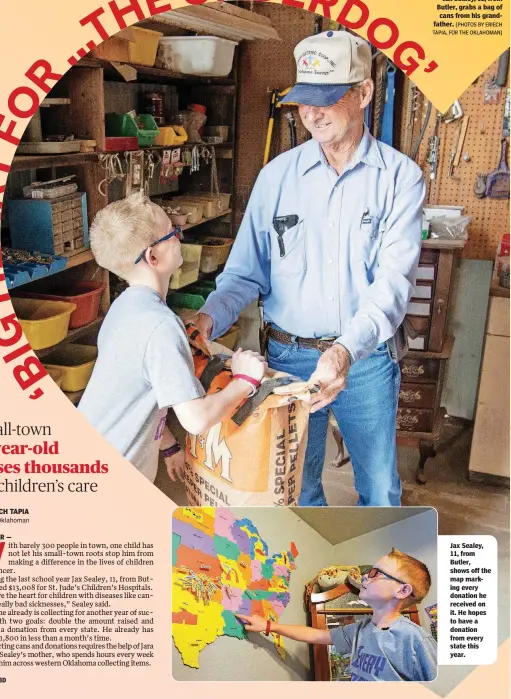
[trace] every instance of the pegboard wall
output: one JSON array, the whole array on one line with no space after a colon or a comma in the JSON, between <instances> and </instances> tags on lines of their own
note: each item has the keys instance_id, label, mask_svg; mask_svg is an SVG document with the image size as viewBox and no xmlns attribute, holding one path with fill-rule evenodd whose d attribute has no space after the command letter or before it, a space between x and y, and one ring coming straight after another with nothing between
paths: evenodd
<instances>
[{"instance_id":1,"label":"pegboard wall","mask_svg":"<svg viewBox=\"0 0 511 699\"><path fill-rule=\"evenodd\" d=\"M285 6L256 3L255 12L269 18L282 41L265 41L243 42L240 55L237 128L236 195L236 230L241 222L253 185L262 166L268 124L271 90L276 89L282 90L293 85L296 78L296 68L292 50L299 41L314 32L315 15L307 11ZM289 130L285 114L286 107L281 107L276 113L270 158L290 148ZM298 144L305 140L306 133L296 111L297 139Z\"/></svg>"},{"instance_id":2,"label":"pegboard wall","mask_svg":"<svg viewBox=\"0 0 511 699\"><path fill-rule=\"evenodd\" d=\"M478 173L488 173L496 169L500 160L502 131L506 92L506 88L500 88L498 103L490 104L484 102L485 84L498 72L496 61L458 98L464 115L469 117L468 127L461 152L459 166L454 168L453 176L449 178L449 160L460 122L440 123L439 130L440 143L437 176L435 180L430 179L431 169L427 162L429 138L434 134L437 111L433 108L416 160L423 170L427 185L426 204L459 205L464 207L464 214L472 217L469 229L469 239L462 254L466 259L493 260L502 236L509 231L509 201L486 198L480 199L474 195L473 188ZM410 88L410 81L406 78L403 82L402 107L400 123L401 127L396 146L405 152L408 123ZM421 130L427 103L422 94L417 90L416 109L413 113L411 143L415 142ZM469 161L463 158L468 154Z\"/></svg>"}]
</instances>

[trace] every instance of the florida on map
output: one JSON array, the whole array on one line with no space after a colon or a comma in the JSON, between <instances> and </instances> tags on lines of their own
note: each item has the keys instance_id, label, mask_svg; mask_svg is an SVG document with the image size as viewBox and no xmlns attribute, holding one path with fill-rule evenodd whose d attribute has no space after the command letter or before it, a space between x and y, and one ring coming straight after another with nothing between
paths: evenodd
<instances>
[{"instance_id":1,"label":"florida on map","mask_svg":"<svg viewBox=\"0 0 511 699\"><path fill-rule=\"evenodd\" d=\"M289 550L270 555L266 542L262 540L257 529L249 519L237 519L228 509L203 508L199 509L181 508L173 513L172 554L173 573L172 582L172 636L184 664L198 669L200 652L219 637L225 635L240 640L247 638L244 627L234 614L257 614L276 622L290 601L289 584L298 551L294 543L290 543ZM281 657L286 656L280 635L272 634L275 646Z\"/></svg>"}]
</instances>

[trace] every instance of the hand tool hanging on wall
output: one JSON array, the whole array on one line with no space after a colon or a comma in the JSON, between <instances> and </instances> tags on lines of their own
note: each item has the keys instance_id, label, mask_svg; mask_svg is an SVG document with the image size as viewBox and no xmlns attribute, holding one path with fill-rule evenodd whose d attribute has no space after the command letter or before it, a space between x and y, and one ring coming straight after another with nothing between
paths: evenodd
<instances>
[{"instance_id":1,"label":"hand tool hanging on wall","mask_svg":"<svg viewBox=\"0 0 511 699\"><path fill-rule=\"evenodd\" d=\"M459 130L460 135L458 141L458 145L454 161L454 166L458 168L460 161L464 143L466 137L470 116L466 114L462 119L460 123ZM467 152L464 157L465 161L469 163L470 159Z\"/></svg>"},{"instance_id":2,"label":"hand tool hanging on wall","mask_svg":"<svg viewBox=\"0 0 511 699\"><path fill-rule=\"evenodd\" d=\"M452 143L449 161L448 177L452 178L454 171L454 163L460 137L460 129L458 128L455 132Z\"/></svg>"},{"instance_id":3,"label":"hand tool hanging on wall","mask_svg":"<svg viewBox=\"0 0 511 699\"><path fill-rule=\"evenodd\" d=\"M438 111L436 118L434 134L429 139L429 148L426 161L430 166L430 180L433 181L436 179L438 170L439 150L440 141L439 130L442 117L441 113Z\"/></svg>"},{"instance_id":4,"label":"hand tool hanging on wall","mask_svg":"<svg viewBox=\"0 0 511 699\"><path fill-rule=\"evenodd\" d=\"M483 173L478 173L476 177L476 182L475 180L473 191L475 196L481 199L486 196L486 191L487 175Z\"/></svg>"},{"instance_id":5,"label":"hand tool hanging on wall","mask_svg":"<svg viewBox=\"0 0 511 699\"><path fill-rule=\"evenodd\" d=\"M454 167L458 167L460 162L461 154L468 126L469 116L463 116L454 135L452 147L450 155L448 177L454 177Z\"/></svg>"},{"instance_id":6,"label":"hand tool hanging on wall","mask_svg":"<svg viewBox=\"0 0 511 699\"><path fill-rule=\"evenodd\" d=\"M501 199L510 199L510 171L507 162L507 140L503 137L501 140L501 156L497 169L489 173L486 184L486 196L490 198Z\"/></svg>"},{"instance_id":7,"label":"hand tool hanging on wall","mask_svg":"<svg viewBox=\"0 0 511 699\"><path fill-rule=\"evenodd\" d=\"M99 183L98 188L101 195L108 196L108 188L109 184L116 180L122 181L126 176L123 169L118 153L101 153L99 156L99 163L105 171L105 178Z\"/></svg>"},{"instance_id":8,"label":"hand tool hanging on wall","mask_svg":"<svg viewBox=\"0 0 511 699\"><path fill-rule=\"evenodd\" d=\"M385 106L385 101L387 85L387 70L386 72L387 59L385 55L378 51L373 57L374 70L373 71L375 87L373 101L371 132L374 137L379 140L381 136L383 117Z\"/></svg>"},{"instance_id":9,"label":"hand tool hanging on wall","mask_svg":"<svg viewBox=\"0 0 511 699\"><path fill-rule=\"evenodd\" d=\"M395 78L396 68L389 59L387 59L386 70L386 87L385 104L383 112L382 128L380 141L388 145L393 146L393 129L394 107L395 85Z\"/></svg>"},{"instance_id":10,"label":"hand tool hanging on wall","mask_svg":"<svg viewBox=\"0 0 511 699\"><path fill-rule=\"evenodd\" d=\"M503 122L502 137L510 137L510 89L507 89L506 94L506 99L504 113Z\"/></svg>"},{"instance_id":11,"label":"hand tool hanging on wall","mask_svg":"<svg viewBox=\"0 0 511 699\"><path fill-rule=\"evenodd\" d=\"M499 58L496 80L496 84L500 87L505 87L507 83L507 76L509 64L510 50L511 49L507 49Z\"/></svg>"},{"instance_id":12,"label":"hand tool hanging on wall","mask_svg":"<svg viewBox=\"0 0 511 699\"><path fill-rule=\"evenodd\" d=\"M432 104L428 99L425 115L422 123L421 130L418 137L414 144L410 154L411 159L415 161L423 138L427 128L431 114L432 108ZM411 132L410 134L410 140L411 138Z\"/></svg>"},{"instance_id":13,"label":"hand tool hanging on wall","mask_svg":"<svg viewBox=\"0 0 511 699\"><path fill-rule=\"evenodd\" d=\"M451 106L447 112L442 115L442 119L445 124L451 123L453 121L458 120L462 118L464 113L461 105L458 99Z\"/></svg>"},{"instance_id":14,"label":"hand tool hanging on wall","mask_svg":"<svg viewBox=\"0 0 511 699\"><path fill-rule=\"evenodd\" d=\"M292 111L287 111L285 116L288 122L290 134L290 138L291 148L293 148L297 145L296 122L295 117Z\"/></svg>"},{"instance_id":15,"label":"hand tool hanging on wall","mask_svg":"<svg viewBox=\"0 0 511 699\"><path fill-rule=\"evenodd\" d=\"M130 151L125 154L128 166L125 194L127 198L134 190L144 191L144 151Z\"/></svg>"},{"instance_id":16,"label":"hand tool hanging on wall","mask_svg":"<svg viewBox=\"0 0 511 699\"><path fill-rule=\"evenodd\" d=\"M276 110L281 108L281 100L287 95L291 88L287 88L283 91L273 90L271 91L270 102L270 107L268 125L263 161L263 167L267 164L269 160L272 139L275 119ZM288 116L288 120L290 131L290 137L291 143L295 140L296 143L296 123L293 116L292 122Z\"/></svg>"}]
</instances>

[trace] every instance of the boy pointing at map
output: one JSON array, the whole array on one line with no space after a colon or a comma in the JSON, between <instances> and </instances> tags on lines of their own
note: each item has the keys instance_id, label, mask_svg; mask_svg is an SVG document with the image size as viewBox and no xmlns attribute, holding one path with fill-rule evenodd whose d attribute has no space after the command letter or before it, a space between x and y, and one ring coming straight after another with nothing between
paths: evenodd
<instances>
[{"instance_id":1,"label":"boy pointing at map","mask_svg":"<svg viewBox=\"0 0 511 699\"><path fill-rule=\"evenodd\" d=\"M339 654L351 656L350 669L352 681L432 681L437 675L437 645L429 633L400 613L408 607L421 601L428 593L431 583L429 571L422 562L393 548L390 553L379 560L375 566L362 577L360 599L372 607L372 617L365 615L361 621L329 630L317 629L305 626L274 623L256 615L236 615L245 625L245 629L250 632L276 633L293 640L306 642L310 644L333 645Z\"/></svg>"}]
</instances>

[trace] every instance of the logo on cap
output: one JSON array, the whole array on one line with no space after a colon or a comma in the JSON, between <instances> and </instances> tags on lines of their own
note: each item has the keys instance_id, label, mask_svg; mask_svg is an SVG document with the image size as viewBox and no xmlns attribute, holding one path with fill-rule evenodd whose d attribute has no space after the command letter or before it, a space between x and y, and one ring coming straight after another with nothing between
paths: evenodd
<instances>
[{"instance_id":1,"label":"logo on cap","mask_svg":"<svg viewBox=\"0 0 511 699\"><path fill-rule=\"evenodd\" d=\"M300 60L300 66L302 70L311 69L315 69L320 66L320 62L318 58L314 54L310 53L305 53Z\"/></svg>"}]
</instances>

